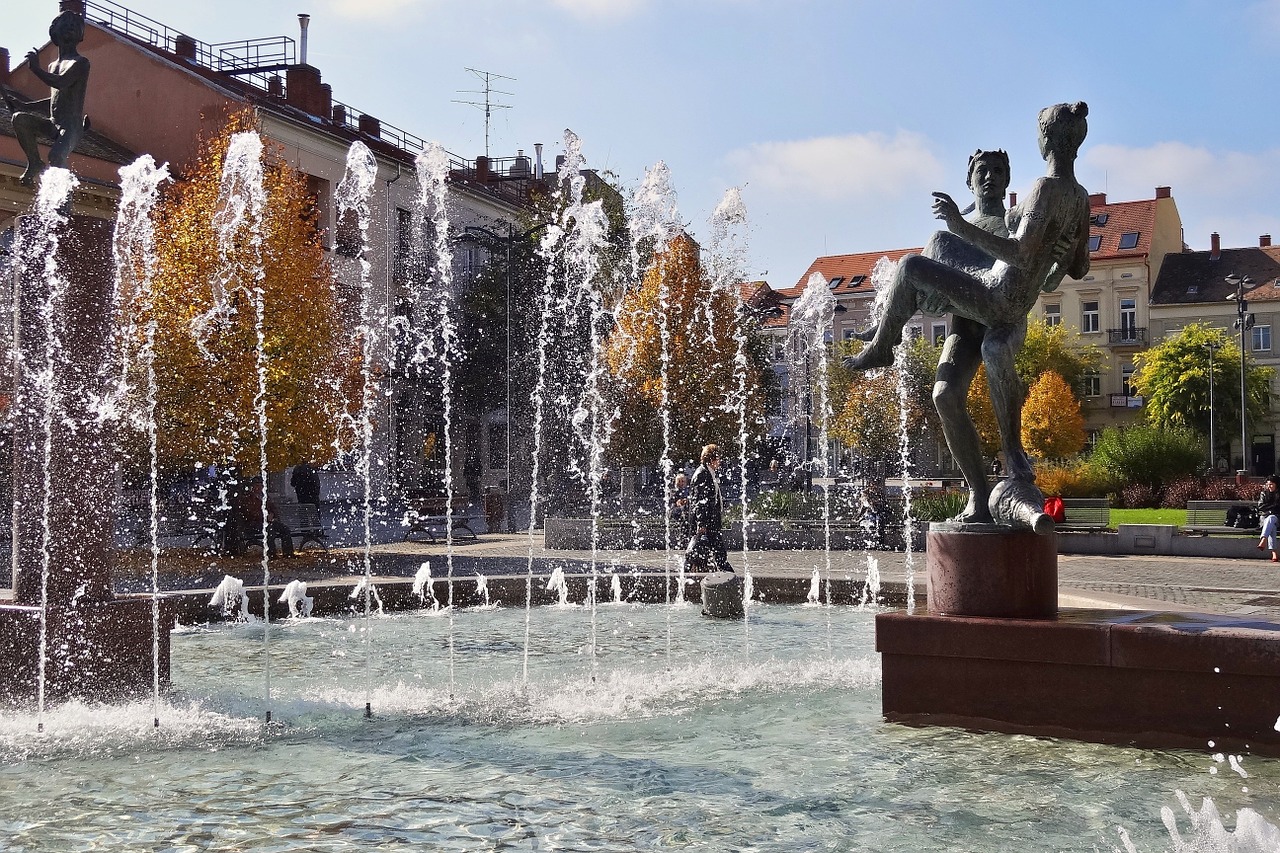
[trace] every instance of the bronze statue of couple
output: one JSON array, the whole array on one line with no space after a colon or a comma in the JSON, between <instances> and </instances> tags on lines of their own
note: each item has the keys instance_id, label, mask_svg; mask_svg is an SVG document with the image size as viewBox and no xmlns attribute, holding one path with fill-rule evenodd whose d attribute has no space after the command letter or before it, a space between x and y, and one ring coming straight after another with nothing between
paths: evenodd
<instances>
[{"instance_id":1,"label":"bronze statue of couple","mask_svg":"<svg viewBox=\"0 0 1280 853\"><path fill-rule=\"evenodd\" d=\"M1028 315L1040 293L1055 290L1065 275L1080 279L1089 271L1089 203L1087 191L1075 179L1074 163L1087 132L1087 105L1082 102L1049 106L1039 113L1039 148L1048 168L1021 202L1006 213L1003 202L1010 179L1009 160L1005 151L978 151L970 158L967 182L977 202L968 218L948 194L934 192L933 212L948 228L933 235L921 253L902 257L884 297L880 321L858 337L869 342L860 353L845 360L848 367L863 370L891 365L905 323L919 310L936 315L950 312L955 318L939 361L933 395L948 445L970 488L969 504L953 521L969 523L999 522L1046 533L1054 528L1045 514L1032 467L1021 442L1021 410L1025 394L1013 362L1026 337ZM985 364L1005 460L1006 478L993 490L988 485L977 432L966 406L968 389L980 364Z\"/></svg>"}]
</instances>

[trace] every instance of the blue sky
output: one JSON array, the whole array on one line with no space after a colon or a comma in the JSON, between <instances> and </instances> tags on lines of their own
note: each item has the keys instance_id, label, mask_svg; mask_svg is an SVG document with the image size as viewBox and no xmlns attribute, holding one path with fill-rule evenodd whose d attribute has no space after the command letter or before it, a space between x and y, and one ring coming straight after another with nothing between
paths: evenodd
<instances>
[{"instance_id":1,"label":"blue sky","mask_svg":"<svg viewBox=\"0 0 1280 853\"><path fill-rule=\"evenodd\" d=\"M460 103L480 84L465 67L505 74L491 132L491 154L504 157L542 142L551 163L568 127L581 137L587 162L631 188L659 159L668 163L683 217L696 237L709 238L707 219L727 188L742 187L751 220L749 274L782 288L796 283L814 256L922 245L936 225L929 212L931 189L964 196L964 164L974 148L1003 147L1011 154L1014 190L1025 190L1043 168L1034 143L1037 110L1051 102L1085 100L1090 105L1090 130L1077 171L1083 185L1116 201L1152 197L1156 185L1171 185L1191 248L1207 249L1211 231L1221 232L1224 246L1255 245L1260 233L1280 234L1280 117L1269 102L1280 39L1280 0L1166 0L1142 2L1007 0L437 0L201 0L127 0L126 7L210 43L281 34L297 36L297 12L310 13L309 56L342 101L470 158L484 152L483 112ZM2 43L17 60L45 38L57 2L29 0L8 11ZM95 68L94 85L108 85L106 69Z\"/></svg>"}]
</instances>

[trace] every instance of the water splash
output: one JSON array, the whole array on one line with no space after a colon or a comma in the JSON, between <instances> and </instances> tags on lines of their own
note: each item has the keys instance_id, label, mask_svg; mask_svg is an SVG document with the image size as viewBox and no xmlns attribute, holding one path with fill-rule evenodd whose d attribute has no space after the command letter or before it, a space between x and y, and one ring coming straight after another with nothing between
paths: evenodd
<instances>
[{"instance_id":1,"label":"water splash","mask_svg":"<svg viewBox=\"0 0 1280 853\"><path fill-rule=\"evenodd\" d=\"M40 443L38 469L41 483L40 524L40 602L39 657L37 677L37 731L44 729L46 673L49 644L48 630L50 599L52 485L55 424L66 419L66 402L58 377L66 356L64 349L66 318L65 298L68 284L59 266L58 251L63 230L69 221L70 200L79 182L70 171L58 168L48 168L41 176L31 217L20 224L15 245L17 269L40 269L41 273L34 289L36 319L27 332L32 335L29 349L19 356L18 367L22 374L13 408L15 412L28 409L39 425L32 433L32 438ZM14 579L18 576L18 550L11 548ZM29 392L35 399L26 399Z\"/></svg>"},{"instance_id":2,"label":"water splash","mask_svg":"<svg viewBox=\"0 0 1280 853\"><path fill-rule=\"evenodd\" d=\"M547 591L556 592L558 596L558 606L563 608L568 606L568 586L563 567L556 566L548 580L545 588Z\"/></svg>"},{"instance_id":3,"label":"water splash","mask_svg":"<svg viewBox=\"0 0 1280 853\"><path fill-rule=\"evenodd\" d=\"M296 579L290 581L285 587L278 601L282 603L287 603L291 618L309 618L313 612L314 598L307 595L307 583Z\"/></svg>"},{"instance_id":4,"label":"water splash","mask_svg":"<svg viewBox=\"0 0 1280 853\"><path fill-rule=\"evenodd\" d=\"M415 163L419 186L418 207L432 237L431 252L435 262L429 275L434 286L432 296L437 312L435 331L438 337L444 446L443 487L446 516L450 515L454 490L452 465L453 451L453 366L458 357L457 336L453 311L454 288L453 277L453 251L450 233L447 181L449 166L447 152L437 143L429 143L417 157ZM449 632L450 684L453 685L455 650L453 616L454 594L454 561L452 524L445 524L447 605L449 616Z\"/></svg>"},{"instance_id":5,"label":"water splash","mask_svg":"<svg viewBox=\"0 0 1280 853\"><path fill-rule=\"evenodd\" d=\"M382 600L376 586L366 579L362 578L357 582L349 596L350 600L372 601L376 606L376 613L381 616L384 612ZM367 620L362 620L367 623L363 630L368 632Z\"/></svg>"},{"instance_id":6,"label":"water splash","mask_svg":"<svg viewBox=\"0 0 1280 853\"><path fill-rule=\"evenodd\" d=\"M147 154L119 170L121 191L113 242L115 272L113 301L116 320L120 371L115 396L122 401L127 397L129 369L136 362L141 366L143 377L143 409L138 426L146 437L148 456L148 535L152 614L153 706L156 710L154 725L159 725L161 675L160 670L159 498L158 494L159 472L158 432L156 420L157 388L155 365L155 344L157 331L153 287L156 262L156 248L153 212L158 201L161 185L170 179L167 164L157 167L153 158ZM139 347L135 357L132 351L135 344Z\"/></svg>"},{"instance_id":7,"label":"water splash","mask_svg":"<svg viewBox=\"0 0 1280 853\"><path fill-rule=\"evenodd\" d=\"M372 607L371 558L372 530L372 454L374 411L377 399L378 386L373 369L381 340L375 323L371 283L371 264L368 258L369 231L371 222L370 202L377 175L378 166L373 154L363 142L357 141L348 150L344 174L334 195L339 218L350 215L355 216L360 236L360 248L357 256L360 272L360 333L362 344L362 384L361 403L355 426L358 443L356 470L362 489L362 559L364 598L365 681L367 690L371 691L372 634L369 622ZM366 704L366 714L372 714L371 697Z\"/></svg>"},{"instance_id":8,"label":"water splash","mask_svg":"<svg viewBox=\"0 0 1280 853\"><path fill-rule=\"evenodd\" d=\"M216 588L209 602L209 606L217 609L226 618L230 618L235 614L238 606L240 620L245 622L256 621L249 611L248 606L248 598L243 581L230 575L226 575Z\"/></svg>"},{"instance_id":9,"label":"water splash","mask_svg":"<svg viewBox=\"0 0 1280 853\"><path fill-rule=\"evenodd\" d=\"M418 597L425 606L429 597L432 611L439 611L440 605L435 595L432 580L432 576L429 562L424 562L416 572L412 588L412 593Z\"/></svg>"}]
</instances>

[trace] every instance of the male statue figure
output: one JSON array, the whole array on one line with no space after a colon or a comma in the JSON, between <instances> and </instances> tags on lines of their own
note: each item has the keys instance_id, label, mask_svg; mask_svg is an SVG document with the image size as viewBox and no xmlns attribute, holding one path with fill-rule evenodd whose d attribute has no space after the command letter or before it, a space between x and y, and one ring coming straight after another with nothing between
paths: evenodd
<instances>
[{"instance_id":1,"label":"male statue figure","mask_svg":"<svg viewBox=\"0 0 1280 853\"><path fill-rule=\"evenodd\" d=\"M11 112L14 132L28 159L28 167L20 180L30 186L46 167L40 156L38 138L41 132L51 136L54 141L49 153L49 165L65 169L70 154L78 144L88 122L84 114L85 96L90 67L89 60L78 54L76 47L84 38L84 20L78 13L67 11L56 16L49 28L50 39L58 47L59 55L46 71L39 66L38 52L35 48L28 52L26 59L32 72L52 89L51 98L33 102L17 98L5 92L4 99Z\"/></svg>"},{"instance_id":2,"label":"male statue figure","mask_svg":"<svg viewBox=\"0 0 1280 853\"><path fill-rule=\"evenodd\" d=\"M1057 104L1041 111L1038 122L1040 150L1047 166L1046 175L1037 180L1024 201L1006 215L1006 233L984 226L982 209L974 222L964 218L955 202L944 193L934 193L934 213L948 228L935 234L922 254L904 256L886 293L885 308L879 323L864 336L871 341L863 351L845 361L850 368L863 370L892 364L892 349L900 340L904 323L919 309L953 312L957 319L957 333L964 336L945 351L934 390L948 443L970 484L971 501L956 521L979 522L997 520L1047 533L1054 526L1043 512L1033 470L1021 442L1022 385L1014 369L1014 357L1025 339L1027 316L1040 292L1054 290L1066 274L1081 279L1088 270L1089 205L1087 193L1075 179L1074 162L1087 132L1086 104ZM963 410L962 388L967 389L979 357L987 366L989 386L999 426L1008 476L988 496L975 430Z\"/></svg>"}]
</instances>

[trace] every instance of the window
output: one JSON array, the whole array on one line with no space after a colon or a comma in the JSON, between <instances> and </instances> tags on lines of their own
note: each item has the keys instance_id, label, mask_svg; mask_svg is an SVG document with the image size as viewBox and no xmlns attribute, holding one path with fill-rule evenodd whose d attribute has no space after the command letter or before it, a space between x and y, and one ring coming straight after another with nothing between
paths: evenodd
<instances>
[{"instance_id":1,"label":"window","mask_svg":"<svg viewBox=\"0 0 1280 853\"><path fill-rule=\"evenodd\" d=\"M851 287L855 287L863 283L866 279L866 275L856 275L851 277L849 282Z\"/></svg>"},{"instance_id":2,"label":"window","mask_svg":"<svg viewBox=\"0 0 1280 853\"><path fill-rule=\"evenodd\" d=\"M340 255L350 258L357 258L361 251L363 242L358 215L354 208L347 208L340 214L337 222L335 248Z\"/></svg>"},{"instance_id":3,"label":"window","mask_svg":"<svg viewBox=\"0 0 1280 853\"><path fill-rule=\"evenodd\" d=\"M1121 390L1123 395L1127 397L1135 396L1131 382L1135 369L1132 364L1126 364L1121 367L1122 379L1122 386Z\"/></svg>"},{"instance_id":4,"label":"window","mask_svg":"<svg viewBox=\"0 0 1280 853\"><path fill-rule=\"evenodd\" d=\"M1061 321L1061 305L1058 303L1046 303L1044 306L1044 321L1047 326L1052 327L1060 325Z\"/></svg>"},{"instance_id":5,"label":"window","mask_svg":"<svg viewBox=\"0 0 1280 853\"><path fill-rule=\"evenodd\" d=\"M1120 323L1122 338L1127 341L1134 340L1137 336L1136 300L1132 298L1122 298L1119 303Z\"/></svg>"},{"instance_id":6,"label":"window","mask_svg":"<svg viewBox=\"0 0 1280 853\"><path fill-rule=\"evenodd\" d=\"M1107 223L1109 219L1109 214L1105 213L1091 214L1090 223L1098 227L1104 227Z\"/></svg>"},{"instance_id":7,"label":"window","mask_svg":"<svg viewBox=\"0 0 1280 853\"><path fill-rule=\"evenodd\" d=\"M1090 235L1088 243L1088 248L1091 253L1100 250L1101 235Z\"/></svg>"},{"instance_id":8,"label":"window","mask_svg":"<svg viewBox=\"0 0 1280 853\"><path fill-rule=\"evenodd\" d=\"M844 281L844 277L840 276L832 278L829 283L830 288L834 289L840 285Z\"/></svg>"},{"instance_id":9,"label":"window","mask_svg":"<svg viewBox=\"0 0 1280 853\"><path fill-rule=\"evenodd\" d=\"M1271 338L1270 325L1255 325L1252 330L1253 351L1271 351Z\"/></svg>"},{"instance_id":10,"label":"window","mask_svg":"<svg viewBox=\"0 0 1280 853\"><path fill-rule=\"evenodd\" d=\"M923 326L913 325L907 329L909 340L915 340L923 337Z\"/></svg>"},{"instance_id":11,"label":"window","mask_svg":"<svg viewBox=\"0 0 1280 853\"><path fill-rule=\"evenodd\" d=\"M1119 240L1118 248L1122 250L1137 248L1139 237L1139 232L1127 232L1122 234Z\"/></svg>"},{"instance_id":12,"label":"window","mask_svg":"<svg viewBox=\"0 0 1280 853\"><path fill-rule=\"evenodd\" d=\"M947 336L947 327L945 323L932 323L931 339L935 345L943 343Z\"/></svg>"},{"instance_id":13,"label":"window","mask_svg":"<svg viewBox=\"0 0 1280 853\"><path fill-rule=\"evenodd\" d=\"M1099 302L1095 301L1085 301L1081 303L1081 329L1082 333L1096 333L1100 330L1099 313Z\"/></svg>"},{"instance_id":14,"label":"window","mask_svg":"<svg viewBox=\"0 0 1280 853\"><path fill-rule=\"evenodd\" d=\"M407 282L409 274L409 260L412 246L413 226L413 218L410 211L404 209L396 208L397 218L397 236L393 269L394 278L400 282Z\"/></svg>"},{"instance_id":15,"label":"window","mask_svg":"<svg viewBox=\"0 0 1280 853\"><path fill-rule=\"evenodd\" d=\"M1086 397L1097 397L1101 396L1101 387L1100 374L1095 370L1084 373L1081 377L1081 388L1082 396Z\"/></svg>"}]
</instances>

